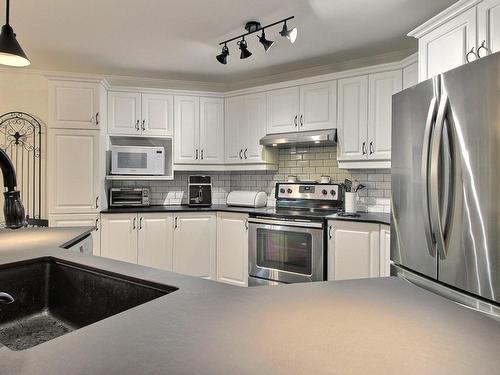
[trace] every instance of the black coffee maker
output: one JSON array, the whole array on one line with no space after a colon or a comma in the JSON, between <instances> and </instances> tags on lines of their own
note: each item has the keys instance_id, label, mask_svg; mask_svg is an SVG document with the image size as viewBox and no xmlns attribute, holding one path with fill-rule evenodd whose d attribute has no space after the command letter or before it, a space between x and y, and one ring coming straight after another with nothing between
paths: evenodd
<instances>
[{"instance_id":1,"label":"black coffee maker","mask_svg":"<svg viewBox=\"0 0 500 375\"><path fill-rule=\"evenodd\" d=\"M188 206L193 207L208 207L212 205L212 185L210 176L189 176L188 191Z\"/></svg>"}]
</instances>

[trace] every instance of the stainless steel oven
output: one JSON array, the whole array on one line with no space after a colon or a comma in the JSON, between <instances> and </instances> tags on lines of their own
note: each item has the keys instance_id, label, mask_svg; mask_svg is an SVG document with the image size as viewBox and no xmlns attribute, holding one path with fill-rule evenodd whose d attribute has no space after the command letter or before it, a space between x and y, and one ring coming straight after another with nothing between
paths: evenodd
<instances>
[{"instance_id":1,"label":"stainless steel oven","mask_svg":"<svg viewBox=\"0 0 500 375\"><path fill-rule=\"evenodd\" d=\"M324 280L325 273L324 262L324 225L322 221L310 220L277 218L271 217L253 217L248 220L249 226L249 285L274 285L280 283L292 283L318 281Z\"/></svg>"}]
</instances>

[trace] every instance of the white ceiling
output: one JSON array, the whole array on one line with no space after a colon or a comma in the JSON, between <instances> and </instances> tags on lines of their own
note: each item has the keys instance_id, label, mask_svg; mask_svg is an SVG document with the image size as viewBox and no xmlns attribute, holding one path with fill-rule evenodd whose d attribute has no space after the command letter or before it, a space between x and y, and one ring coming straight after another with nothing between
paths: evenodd
<instances>
[{"instance_id":1,"label":"white ceiling","mask_svg":"<svg viewBox=\"0 0 500 375\"><path fill-rule=\"evenodd\" d=\"M297 70L340 61L399 50L416 49L416 41L405 36L407 32L454 2L453 0L179 0L16 0L11 2L11 23L23 48L32 62L32 68L36 69L137 76L156 78L228 82L248 79ZM215 57L220 51L219 42L242 33L245 21L256 20L266 24L292 15L296 17L288 26L298 26L299 33L295 45L278 36L280 25L266 31L267 38L278 41L266 56L255 35L248 38L249 50L254 53L248 60L240 60L236 44L231 42L229 62L225 67L216 61Z\"/></svg>"}]
</instances>

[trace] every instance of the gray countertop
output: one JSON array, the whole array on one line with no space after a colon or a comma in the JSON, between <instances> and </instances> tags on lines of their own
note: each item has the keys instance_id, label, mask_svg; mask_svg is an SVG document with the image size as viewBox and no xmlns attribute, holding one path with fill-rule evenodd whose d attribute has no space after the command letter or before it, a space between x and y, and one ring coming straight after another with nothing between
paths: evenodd
<instances>
[{"instance_id":1,"label":"gray countertop","mask_svg":"<svg viewBox=\"0 0 500 375\"><path fill-rule=\"evenodd\" d=\"M387 278L332 282L322 282L269 287L242 288L103 258L91 256L56 248L43 250L31 248L17 251L3 250L0 254L0 265L43 256L49 256L137 278L178 287L175 292L27 350L15 352L5 347L0 348L0 373L14 374L310 374L497 374L500 367L500 323L396 278Z\"/></svg>"},{"instance_id":2,"label":"gray countertop","mask_svg":"<svg viewBox=\"0 0 500 375\"><path fill-rule=\"evenodd\" d=\"M273 216L277 215L276 209L273 207L251 208L247 207L236 207L224 205L213 205L210 207L190 207L186 205L155 205L147 207L115 208L111 208L101 211L101 213L122 213L145 212L195 212L212 211L233 212L255 214L265 216ZM390 225L390 214L384 213L369 213L359 212L357 217L342 217L337 215L337 214L326 216L326 219L369 222L384 224Z\"/></svg>"}]
</instances>

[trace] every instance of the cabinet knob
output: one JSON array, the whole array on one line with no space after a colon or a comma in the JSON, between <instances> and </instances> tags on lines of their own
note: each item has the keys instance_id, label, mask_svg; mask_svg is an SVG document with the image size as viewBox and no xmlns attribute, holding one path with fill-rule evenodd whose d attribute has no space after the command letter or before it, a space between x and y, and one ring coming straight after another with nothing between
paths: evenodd
<instances>
[{"instance_id":1,"label":"cabinet knob","mask_svg":"<svg viewBox=\"0 0 500 375\"><path fill-rule=\"evenodd\" d=\"M364 141L362 145L362 154L365 155L366 155L366 141Z\"/></svg>"},{"instance_id":2,"label":"cabinet knob","mask_svg":"<svg viewBox=\"0 0 500 375\"><path fill-rule=\"evenodd\" d=\"M136 131L139 131L140 130L139 125L139 120L137 120L136 123L135 127Z\"/></svg>"},{"instance_id":3,"label":"cabinet knob","mask_svg":"<svg viewBox=\"0 0 500 375\"><path fill-rule=\"evenodd\" d=\"M99 229L98 222L99 224L99 218L96 218L95 221L95 230L98 231Z\"/></svg>"},{"instance_id":4,"label":"cabinet knob","mask_svg":"<svg viewBox=\"0 0 500 375\"><path fill-rule=\"evenodd\" d=\"M97 112L95 116L95 121L97 128L99 125L99 112Z\"/></svg>"},{"instance_id":5,"label":"cabinet knob","mask_svg":"<svg viewBox=\"0 0 500 375\"><path fill-rule=\"evenodd\" d=\"M145 131L145 120L142 120L142 131Z\"/></svg>"},{"instance_id":6,"label":"cabinet knob","mask_svg":"<svg viewBox=\"0 0 500 375\"><path fill-rule=\"evenodd\" d=\"M298 116L296 115L295 114L294 118L293 122L294 120L294 126L297 127L297 120Z\"/></svg>"},{"instance_id":7,"label":"cabinet knob","mask_svg":"<svg viewBox=\"0 0 500 375\"><path fill-rule=\"evenodd\" d=\"M248 230L249 229L248 222L248 217L245 221L244 226L245 224L245 229Z\"/></svg>"},{"instance_id":8,"label":"cabinet knob","mask_svg":"<svg viewBox=\"0 0 500 375\"><path fill-rule=\"evenodd\" d=\"M334 226L330 225L329 227L328 234L330 241L332 238L332 230L333 228L332 227Z\"/></svg>"},{"instance_id":9,"label":"cabinet knob","mask_svg":"<svg viewBox=\"0 0 500 375\"><path fill-rule=\"evenodd\" d=\"M198 149L196 149L195 154L195 159L198 160Z\"/></svg>"},{"instance_id":10,"label":"cabinet knob","mask_svg":"<svg viewBox=\"0 0 500 375\"><path fill-rule=\"evenodd\" d=\"M175 217L174 222L174 229L177 229L178 225L178 217Z\"/></svg>"},{"instance_id":11,"label":"cabinet knob","mask_svg":"<svg viewBox=\"0 0 500 375\"><path fill-rule=\"evenodd\" d=\"M373 145L373 141L371 141L369 146L370 150L370 154L371 156L374 152Z\"/></svg>"},{"instance_id":12,"label":"cabinet knob","mask_svg":"<svg viewBox=\"0 0 500 375\"><path fill-rule=\"evenodd\" d=\"M139 230L143 229L142 228L142 222L143 218L141 217L139 220Z\"/></svg>"},{"instance_id":13,"label":"cabinet knob","mask_svg":"<svg viewBox=\"0 0 500 375\"><path fill-rule=\"evenodd\" d=\"M300 118L300 125L302 128L303 124L303 116L301 113Z\"/></svg>"},{"instance_id":14,"label":"cabinet knob","mask_svg":"<svg viewBox=\"0 0 500 375\"><path fill-rule=\"evenodd\" d=\"M240 159L242 159L242 155L243 149L240 149L239 156Z\"/></svg>"},{"instance_id":15,"label":"cabinet knob","mask_svg":"<svg viewBox=\"0 0 500 375\"><path fill-rule=\"evenodd\" d=\"M133 228L131 229L135 230L136 228L136 219L134 216L133 221Z\"/></svg>"},{"instance_id":16,"label":"cabinet knob","mask_svg":"<svg viewBox=\"0 0 500 375\"><path fill-rule=\"evenodd\" d=\"M95 208L98 209L99 207L99 203L98 205L99 201L99 196L97 196L95 202Z\"/></svg>"},{"instance_id":17,"label":"cabinet knob","mask_svg":"<svg viewBox=\"0 0 500 375\"><path fill-rule=\"evenodd\" d=\"M204 158L204 151L202 148L201 153L201 160L205 159Z\"/></svg>"},{"instance_id":18,"label":"cabinet knob","mask_svg":"<svg viewBox=\"0 0 500 375\"><path fill-rule=\"evenodd\" d=\"M244 151L244 158L247 159L247 147Z\"/></svg>"}]
</instances>

